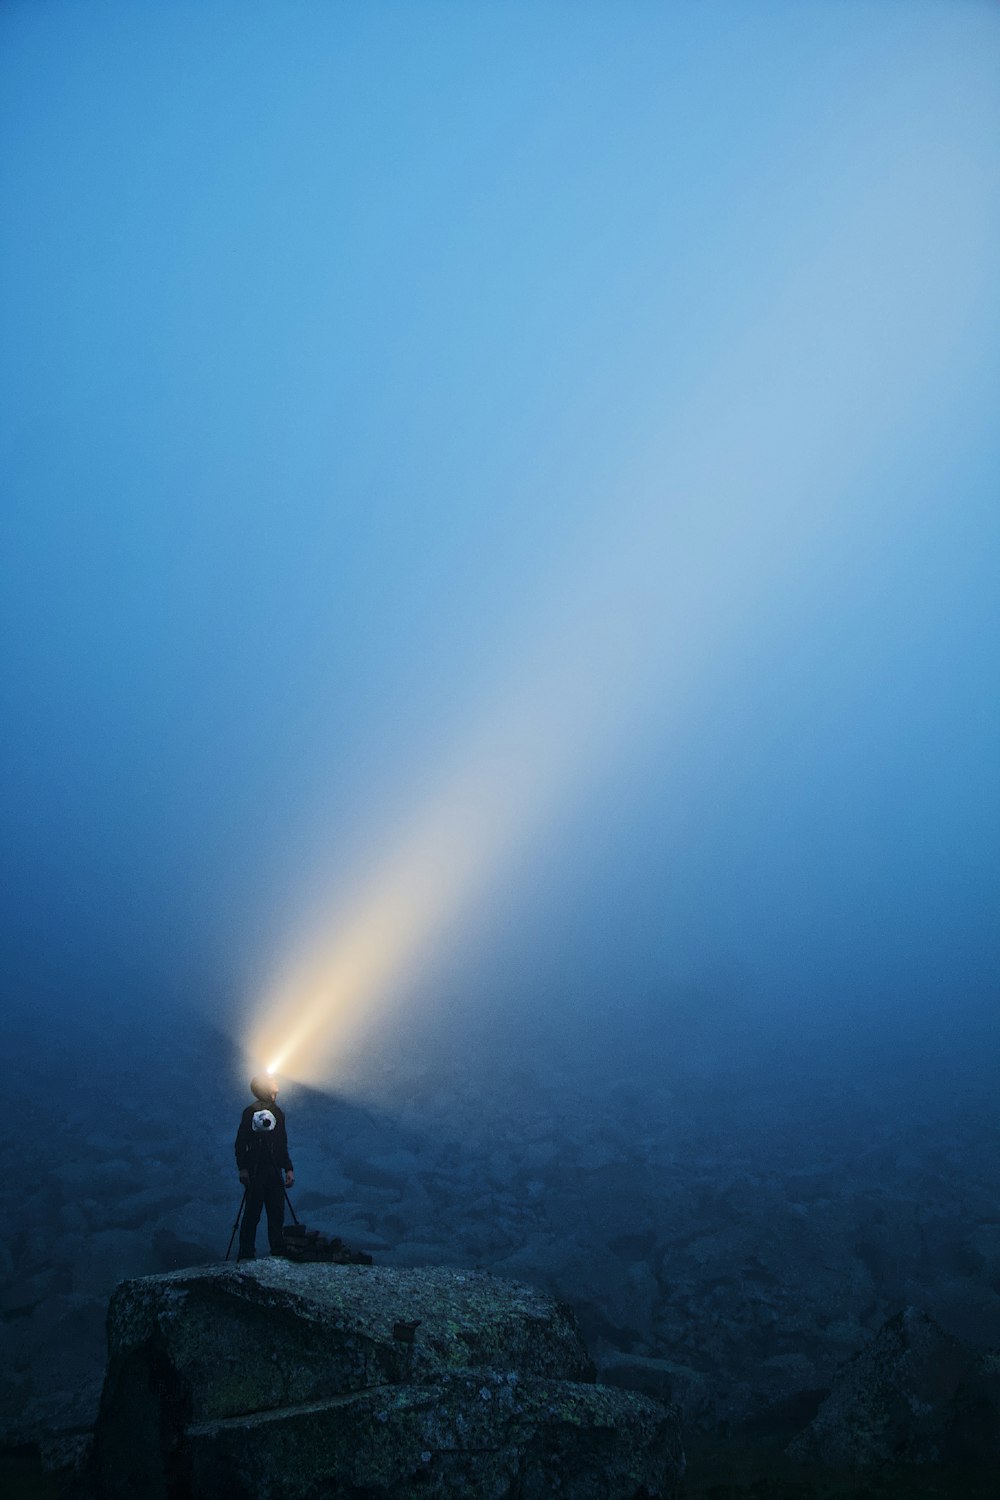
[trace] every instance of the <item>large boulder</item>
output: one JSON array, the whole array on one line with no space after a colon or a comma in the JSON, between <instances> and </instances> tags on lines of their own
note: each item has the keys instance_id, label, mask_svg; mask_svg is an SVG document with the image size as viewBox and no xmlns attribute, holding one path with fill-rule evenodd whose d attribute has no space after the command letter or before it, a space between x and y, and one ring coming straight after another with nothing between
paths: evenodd
<instances>
[{"instance_id":1,"label":"large boulder","mask_svg":"<svg viewBox=\"0 0 1000 1500\"><path fill-rule=\"evenodd\" d=\"M599 1386L467 1369L451 1373L427 1385L387 1385L295 1408L189 1427L183 1465L184 1491L196 1497L225 1496L235 1500L298 1500L301 1496L335 1495L407 1500L416 1493L439 1500L473 1496L545 1500L554 1495L580 1497L631 1497L671 1493L678 1470L677 1426L663 1406Z\"/></svg>"},{"instance_id":2,"label":"large boulder","mask_svg":"<svg viewBox=\"0 0 1000 1500\"><path fill-rule=\"evenodd\" d=\"M841 1470L882 1469L921 1464L966 1466L1000 1462L1000 1363L994 1355L975 1355L943 1330L927 1313L911 1307L889 1319L870 1342L841 1366L814 1419L787 1449L792 1458Z\"/></svg>"},{"instance_id":3,"label":"large boulder","mask_svg":"<svg viewBox=\"0 0 1000 1500\"><path fill-rule=\"evenodd\" d=\"M417 1491L438 1500L478 1493L489 1498L564 1495L589 1500L670 1494L683 1466L676 1415L653 1399L596 1385L591 1362L570 1309L532 1288L471 1271L306 1264L269 1260L188 1270L124 1282L111 1300L108 1322L109 1359L90 1469L91 1486L105 1500L141 1494L149 1500L318 1500L321 1495L401 1500Z\"/></svg>"}]
</instances>

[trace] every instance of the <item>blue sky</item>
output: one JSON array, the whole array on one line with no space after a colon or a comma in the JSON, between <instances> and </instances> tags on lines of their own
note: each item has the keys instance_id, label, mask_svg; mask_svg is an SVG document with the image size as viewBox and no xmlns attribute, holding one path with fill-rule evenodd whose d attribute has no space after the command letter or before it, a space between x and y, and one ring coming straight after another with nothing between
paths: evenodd
<instances>
[{"instance_id":1,"label":"blue sky","mask_svg":"<svg viewBox=\"0 0 1000 1500\"><path fill-rule=\"evenodd\" d=\"M653 993L735 971L765 1006L831 1010L862 994L892 1014L996 993L1000 716L997 706L1000 334L1000 16L986 3L718 4L700 5L6 5L0 23L3 603L5 921L12 989L83 975L95 991L200 992L220 1016L265 1002L304 944L336 945L346 911L362 906L402 830L417 826L489 741L508 758L474 784L508 841L479 862L391 982L564 1004L567 988L599 1011L613 991Z\"/></svg>"}]
</instances>

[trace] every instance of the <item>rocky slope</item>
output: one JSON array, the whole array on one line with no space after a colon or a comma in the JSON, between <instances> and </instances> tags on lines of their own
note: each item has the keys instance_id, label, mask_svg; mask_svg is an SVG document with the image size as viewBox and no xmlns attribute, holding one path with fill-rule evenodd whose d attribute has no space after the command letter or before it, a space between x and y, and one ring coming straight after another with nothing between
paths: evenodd
<instances>
[{"instance_id":1,"label":"rocky slope","mask_svg":"<svg viewBox=\"0 0 1000 1500\"><path fill-rule=\"evenodd\" d=\"M943 1059L919 1074L912 1061L888 1058L865 1070L835 1062L825 1073L813 1056L754 1060L749 1048L730 1067L713 1039L700 1056L690 1040L673 1055L650 1055L642 1068L605 1046L590 1068L544 1037L507 1049L457 1036L450 1050L414 1040L382 1061L378 1092L332 1099L290 1087L283 1093L298 1176L293 1198L307 1222L373 1253L379 1267L451 1266L531 1283L573 1304L602 1380L680 1403L688 1434L783 1430L808 1423L841 1367L904 1305L918 1306L973 1351L1000 1344L1000 1121L993 1085L948 1075ZM5 1359L0 1366L0 1430L8 1446L40 1443L58 1462L73 1431L92 1428L102 1383L106 1301L120 1280L220 1260L239 1200L231 1149L245 1080L228 1044L195 1022L157 1037L145 1015L115 1049L137 1060L129 1073L106 1071L107 1030L95 1020L91 1042L17 1029L10 1054L6 1157L18 1166L0 1180L0 1287Z\"/></svg>"}]
</instances>

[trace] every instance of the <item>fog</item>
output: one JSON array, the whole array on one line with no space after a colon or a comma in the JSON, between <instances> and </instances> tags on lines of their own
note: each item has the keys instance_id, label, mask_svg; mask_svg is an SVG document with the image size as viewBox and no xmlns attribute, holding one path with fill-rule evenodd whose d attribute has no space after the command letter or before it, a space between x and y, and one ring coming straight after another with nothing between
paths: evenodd
<instances>
[{"instance_id":1,"label":"fog","mask_svg":"<svg viewBox=\"0 0 1000 1500\"><path fill-rule=\"evenodd\" d=\"M912 1142L918 1179L932 1151L994 1138L1000 834L1000 504L999 18L987 4L717 3L707 6L6 5L0 18L2 609L3 986L18 1094L42 1112L30 1144L36 1186L66 1157L58 1100L120 1094L117 1139L146 1099L186 1101L204 1125L197 1171L213 1204L229 1202L229 1138L249 1072L274 1066L303 1122L354 1109L417 1159L431 1137L459 1151L445 1206L465 1203L459 1141L466 1115L507 1136L519 1119L548 1121L550 1188L581 1099L634 1161L652 1162L672 1130L740 1134L731 1101L752 1099L765 1173L798 1132L842 1129L844 1099L861 1135ZM75 1295L153 1267L120 1243ZM519 1272L573 1283L573 1270L524 1249ZM343 1164L314 1160L309 1186L336 1201ZM151 1204L133 1233L188 1234ZM955 1327L1000 1316L982 1300Z\"/></svg>"}]
</instances>

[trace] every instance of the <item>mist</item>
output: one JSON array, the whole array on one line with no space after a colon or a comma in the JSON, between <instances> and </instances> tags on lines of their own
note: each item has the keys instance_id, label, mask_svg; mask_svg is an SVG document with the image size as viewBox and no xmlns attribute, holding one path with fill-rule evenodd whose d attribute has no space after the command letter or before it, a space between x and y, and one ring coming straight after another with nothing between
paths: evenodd
<instances>
[{"instance_id":1,"label":"mist","mask_svg":"<svg viewBox=\"0 0 1000 1500\"><path fill-rule=\"evenodd\" d=\"M2 623L3 984L18 1093L40 1110L32 1177L46 1192L65 1149L44 1102L120 1090L118 1137L149 1099L187 1099L198 1129L202 1206L227 1203L230 1138L246 1076L272 1065L300 1113L312 1190L351 1206L342 1160L312 1157L327 1106L366 1152L478 1149L464 1130L510 1134L512 1118L547 1122L540 1176L556 1194L576 1100L634 1161L650 1164L675 1128L695 1142L742 1132L735 1100L758 1121L754 1172L781 1172L790 1139L815 1127L846 1173L857 1133L912 1143L918 1179L935 1149L993 1138L1000 894L1000 504L1000 83L1000 18L984 3L718 3L707 6L7 5L0 20ZM503 1237L478 1259L582 1290L571 1268ZM939 1301L959 1332L1000 1324L997 1289ZM135 1240L107 1249L84 1291L147 1269ZM148 1223L190 1242L189 1207L148 1205ZM465 1202L465 1165L442 1192L445 1218Z\"/></svg>"}]
</instances>

